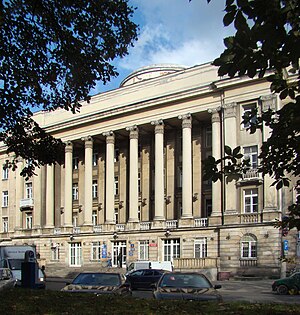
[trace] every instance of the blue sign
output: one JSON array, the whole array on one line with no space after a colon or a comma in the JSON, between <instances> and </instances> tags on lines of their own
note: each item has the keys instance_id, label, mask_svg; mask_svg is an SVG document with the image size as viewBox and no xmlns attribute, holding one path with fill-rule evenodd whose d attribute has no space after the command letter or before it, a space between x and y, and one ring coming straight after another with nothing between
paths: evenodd
<instances>
[{"instance_id":1,"label":"blue sign","mask_svg":"<svg viewBox=\"0 0 300 315\"><path fill-rule=\"evenodd\" d=\"M105 244L103 244L102 247L101 257L103 258L107 258L107 245Z\"/></svg>"},{"instance_id":2,"label":"blue sign","mask_svg":"<svg viewBox=\"0 0 300 315\"><path fill-rule=\"evenodd\" d=\"M289 247L288 240L284 240L283 243L283 249L286 251L288 251Z\"/></svg>"}]
</instances>

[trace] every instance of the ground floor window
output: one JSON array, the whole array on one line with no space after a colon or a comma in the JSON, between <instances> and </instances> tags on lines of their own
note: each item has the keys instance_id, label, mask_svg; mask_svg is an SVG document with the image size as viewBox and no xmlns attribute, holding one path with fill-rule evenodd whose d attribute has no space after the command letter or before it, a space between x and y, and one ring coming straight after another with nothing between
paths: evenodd
<instances>
[{"instance_id":1,"label":"ground floor window","mask_svg":"<svg viewBox=\"0 0 300 315\"><path fill-rule=\"evenodd\" d=\"M175 258L179 258L180 256L180 239L166 239L164 240L163 241L163 260L165 261L169 261L173 262L174 257Z\"/></svg>"},{"instance_id":2,"label":"ground floor window","mask_svg":"<svg viewBox=\"0 0 300 315\"><path fill-rule=\"evenodd\" d=\"M194 257L197 258L203 258L207 257L207 238L199 238L194 240Z\"/></svg>"},{"instance_id":3,"label":"ground floor window","mask_svg":"<svg viewBox=\"0 0 300 315\"><path fill-rule=\"evenodd\" d=\"M113 242L113 248L112 265L114 267L119 267L126 266L126 241L117 241Z\"/></svg>"},{"instance_id":4,"label":"ground floor window","mask_svg":"<svg viewBox=\"0 0 300 315\"><path fill-rule=\"evenodd\" d=\"M81 266L81 264L82 250L81 243L79 242L77 243L70 243L70 256L69 254L70 260L70 266L75 266L73 267L80 266Z\"/></svg>"},{"instance_id":5,"label":"ground floor window","mask_svg":"<svg viewBox=\"0 0 300 315\"><path fill-rule=\"evenodd\" d=\"M8 231L8 217L3 217L2 220L2 228L4 233L7 233Z\"/></svg>"},{"instance_id":6,"label":"ground floor window","mask_svg":"<svg viewBox=\"0 0 300 315\"><path fill-rule=\"evenodd\" d=\"M257 243L256 238L252 235L246 235L242 238L241 243L241 258L245 259L256 258L257 258Z\"/></svg>"},{"instance_id":7,"label":"ground floor window","mask_svg":"<svg viewBox=\"0 0 300 315\"><path fill-rule=\"evenodd\" d=\"M139 241L139 260L149 260L149 240L145 240L147 241Z\"/></svg>"},{"instance_id":8,"label":"ground floor window","mask_svg":"<svg viewBox=\"0 0 300 315\"><path fill-rule=\"evenodd\" d=\"M57 260L55 261L59 260L60 256L60 253L59 246L55 245L56 246L52 246L51 249L51 259L53 260Z\"/></svg>"},{"instance_id":9,"label":"ground floor window","mask_svg":"<svg viewBox=\"0 0 300 315\"><path fill-rule=\"evenodd\" d=\"M92 242L91 253L91 260L99 260L101 259L102 247L100 242Z\"/></svg>"}]
</instances>

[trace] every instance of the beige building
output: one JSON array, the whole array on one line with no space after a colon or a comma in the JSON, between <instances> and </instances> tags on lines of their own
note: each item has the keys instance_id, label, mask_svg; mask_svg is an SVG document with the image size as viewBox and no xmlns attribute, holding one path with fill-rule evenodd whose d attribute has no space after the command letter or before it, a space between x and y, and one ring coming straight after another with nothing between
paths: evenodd
<instances>
[{"instance_id":1,"label":"beige building","mask_svg":"<svg viewBox=\"0 0 300 315\"><path fill-rule=\"evenodd\" d=\"M156 65L139 69L123 80L120 88L94 96L89 103L82 103L81 112L75 115L63 110L35 113L34 118L47 131L65 142L65 163L61 165L50 165L37 170L37 175L27 181L18 174L25 162L20 160L17 171L3 170L0 186L2 197L0 236L0 244L34 244L40 256L40 262L53 272L61 268L67 271L79 268L87 269L104 264L111 252L113 266L117 266L120 252L122 255L122 265L134 260L171 260L176 269L209 270L209 275L214 279L217 272L229 271L236 275L280 274L281 268L282 240L281 231L273 227L274 220L280 219L295 196L291 187L278 191L271 186L272 180L266 176L262 178L257 172L259 147L269 134L268 127L250 136L241 123L243 114L256 106L260 111L269 108L277 109L283 106L280 99L270 94L269 83L264 79L234 78L221 78L217 76L217 69L209 64L189 68L171 65ZM224 154L224 145L241 146L243 153L250 158L251 168L239 181L213 183L203 180L203 160L210 155L218 158ZM288 233L288 255L292 256L296 254L297 233ZM0 155L2 165L10 158L2 145Z\"/></svg>"}]
</instances>

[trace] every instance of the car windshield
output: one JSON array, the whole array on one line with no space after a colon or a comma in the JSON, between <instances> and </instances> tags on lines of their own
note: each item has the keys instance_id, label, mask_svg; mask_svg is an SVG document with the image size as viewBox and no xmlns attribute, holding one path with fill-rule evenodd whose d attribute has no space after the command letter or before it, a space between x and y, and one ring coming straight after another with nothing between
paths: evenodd
<instances>
[{"instance_id":1,"label":"car windshield","mask_svg":"<svg viewBox=\"0 0 300 315\"><path fill-rule=\"evenodd\" d=\"M24 260L18 259L11 259L7 260L9 261L9 266L11 270L21 270L21 265L23 261L24 263Z\"/></svg>"},{"instance_id":2,"label":"car windshield","mask_svg":"<svg viewBox=\"0 0 300 315\"><path fill-rule=\"evenodd\" d=\"M72 283L74 284L83 285L104 286L118 286L122 283L118 274L98 273L82 273L77 276Z\"/></svg>"},{"instance_id":3,"label":"car windshield","mask_svg":"<svg viewBox=\"0 0 300 315\"><path fill-rule=\"evenodd\" d=\"M160 283L160 287L167 287L186 288L211 288L212 286L210 283L204 276L195 274L165 274L162 279Z\"/></svg>"}]
</instances>

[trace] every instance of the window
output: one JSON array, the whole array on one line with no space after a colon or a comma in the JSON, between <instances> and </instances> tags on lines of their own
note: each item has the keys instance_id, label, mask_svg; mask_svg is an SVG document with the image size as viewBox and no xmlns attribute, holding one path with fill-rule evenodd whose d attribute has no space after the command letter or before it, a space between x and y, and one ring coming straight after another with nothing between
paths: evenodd
<instances>
[{"instance_id":1,"label":"window","mask_svg":"<svg viewBox=\"0 0 300 315\"><path fill-rule=\"evenodd\" d=\"M26 220L25 225L26 229L32 229L32 223L33 219L32 216L32 212L27 212L25 218L25 222Z\"/></svg>"},{"instance_id":2,"label":"window","mask_svg":"<svg viewBox=\"0 0 300 315\"><path fill-rule=\"evenodd\" d=\"M7 167L3 166L2 178L3 180L7 180L8 179L8 175L9 169Z\"/></svg>"},{"instance_id":3,"label":"window","mask_svg":"<svg viewBox=\"0 0 300 315\"><path fill-rule=\"evenodd\" d=\"M178 239L167 239L163 240L163 255L164 261L173 261L174 258L179 258L180 256L180 240Z\"/></svg>"},{"instance_id":4,"label":"window","mask_svg":"<svg viewBox=\"0 0 300 315\"><path fill-rule=\"evenodd\" d=\"M243 116L248 115L250 115L253 109L254 110L256 108L256 104L254 102L253 104L249 104L245 105L242 106L243 110L242 111L242 121L244 120ZM244 124L243 123L243 128L247 128L251 125L248 123ZM257 118L255 115L253 118L252 116L251 122L256 122Z\"/></svg>"},{"instance_id":5,"label":"window","mask_svg":"<svg viewBox=\"0 0 300 315\"><path fill-rule=\"evenodd\" d=\"M70 260L69 259L70 265L70 266L75 267L80 267L81 265L81 259L82 253L81 243L79 242L77 243L71 243L70 246L70 250L69 254Z\"/></svg>"},{"instance_id":6,"label":"window","mask_svg":"<svg viewBox=\"0 0 300 315\"><path fill-rule=\"evenodd\" d=\"M114 179L114 193L115 195L119 195L119 185L118 176L115 176Z\"/></svg>"},{"instance_id":7,"label":"window","mask_svg":"<svg viewBox=\"0 0 300 315\"><path fill-rule=\"evenodd\" d=\"M53 245L51 248L51 258L52 260L56 260L56 261L60 259L60 252L59 247L56 243L54 247Z\"/></svg>"},{"instance_id":8,"label":"window","mask_svg":"<svg viewBox=\"0 0 300 315\"><path fill-rule=\"evenodd\" d=\"M92 213L92 222L93 226L96 226L97 224L97 210L93 210Z\"/></svg>"},{"instance_id":9,"label":"window","mask_svg":"<svg viewBox=\"0 0 300 315\"><path fill-rule=\"evenodd\" d=\"M73 200L78 200L78 195L79 197L78 190L78 183L74 183L72 189Z\"/></svg>"},{"instance_id":10,"label":"window","mask_svg":"<svg viewBox=\"0 0 300 315\"><path fill-rule=\"evenodd\" d=\"M114 162L118 162L119 160L119 155L120 153L118 148L115 148L114 153Z\"/></svg>"},{"instance_id":11,"label":"window","mask_svg":"<svg viewBox=\"0 0 300 315\"><path fill-rule=\"evenodd\" d=\"M203 258L207 257L207 238L198 238L200 239L195 239L194 244L194 257L197 258Z\"/></svg>"},{"instance_id":12,"label":"window","mask_svg":"<svg viewBox=\"0 0 300 315\"><path fill-rule=\"evenodd\" d=\"M98 240L97 242L92 242L91 247L91 260L100 260L101 258L101 244Z\"/></svg>"},{"instance_id":13,"label":"window","mask_svg":"<svg viewBox=\"0 0 300 315\"><path fill-rule=\"evenodd\" d=\"M205 146L208 147L212 147L212 127L210 126L208 127L206 127L205 132Z\"/></svg>"},{"instance_id":14,"label":"window","mask_svg":"<svg viewBox=\"0 0 300 315\"><path fill-rule=\"evenodd\" d=\"M8 207L8 191L3 191L2 194L2 207Z\"/></svg>"},{"instance_id":15,"label":"window","mask_svg":"<svg viewBox=\"0 0 300 315\"><path fill-rule=\"evenodd\" d=\"M2 225L3 231L4 233L8 233L8 217L3 217L2 220Z\"/></svg>"},{"instance_id":16,"label":"window","mask_svg":"<svg viewBox=\"0 0 300 315\"><path fill-rule=\"evenodd\" d=\"M118 224L119 222L119 208L116 207L114 211L115 223Z\"/></svg>"},{"instance_id":17,"label":"window","mask_svg":"<svg viewBox=\"0 0 300 315\"><path fill-rule=\"evenodd\" d=\"M98 164L98 152L94 152L93 154L92 161L93 166L97 166Z\"/></svg>"},{"instance_id":18,"label":"window","mask_svg":"<svg viewBox=\"0 0 300 315\"><path fill-rule=\"evenodd\" d=\"M149 260L149 240L144 240L146 241L139 241L139 260Z\"/></svg>"},{"instance_id":19,"label":"window","mask_svg":"<svg viewBox=\"0 0 300 315\"><path fill-rule=\"evenodd\" d=\"M254 169L256 169L258 165L258 149L257 145L253 146L250 146L244 147L244 157L245 159L249 159L251 168Z\"/></svg>"},{"instance_id":20,"label":"window","mask_svg":"<svg viewBox=\"0 0 300 315\"><path fill-rule=\"evenodd\" d=\"M207 217L211 216L212 210L212 199L205 199L205 207L206 215Z\"/></svg>"},{"instance_id":21,"label":"window","mask_svg":"<svg viewBox=\"0 0 300 315\"><path fill-rule=\"evenodd\" d=\"M142 206L139 202L138 209L138 220L141 221L141 212Z\"/></svg>"},{"instance_id":22,"label":"window","mask_svg":"<svg viewBox=\"0 0 300 315\"><path fill-rule=\"evenodd\" d=\"M182 188L182 166L178 166L180 167L177 167L177 186L178 188Z\"/></svg>"},{"instance_id":23,"label":"window","mask_svg":"<svg viewBox=\"0 0 300 315\"><path fill-rule=\"evenodd\" d=\"M257 242L255 237L251 235L246 235L242 238L241 243L241 258L257 258Z\"/></svg>"},{"instance_id":24,"label":"window","mask_svg":"<svg viewBox=\"0 0 300 315\"><path fill-rule=\"evenodd\" d=\"M258 189L247 189L245 190L244 191L244 212L247 213L257 213L258 211Z\"/></svg>"},{"instance_id":25,"label":"window","mask_svg":"<svg viewBox=\"0 0 300 315\"><path fill-rule=\"evenodd\" d=\"M25 197L28 199L32 199L33 197L33 189L32 182L29 182L25 184Z\"/></svg>"},{"instance_id":26,"label":"window","mask_svg":"<svg viewBox=\"0 0 300 315\"><path fill-rule=\"evenodd\" d=\"M141 174L142 173L138 172L138 191L139 195L141 192Z\"/></svg>"},{"instance_id":27,"label":"window","mask_svg":"<svg viewBox=\"0 0 300 315\"><path fill-rule=\"evenodd\" d=\"M73 227L77 227L78 225L78 218L77 214L73 214L72 220L73 226Z\"/></svg>"},{"instance_id":28,"label":"window","mask_svg":"<svg viewBox=\"0 0 300 315\"><path fill-rule=\"evenodd\" d=\"M92 196L94 199L97 198L98 194L98 184L97 180L93 180L92 187Z\"/></svg>"},{"instance_id":29,"label":"window","mask_svg":"<svg viewBox=\"0 0 300 315\"><path fill-rule=\"evenodd\" d=\"M73 157L73 170L78 170L79 166L79 157Z\"/></svg>"}]
</instances>

